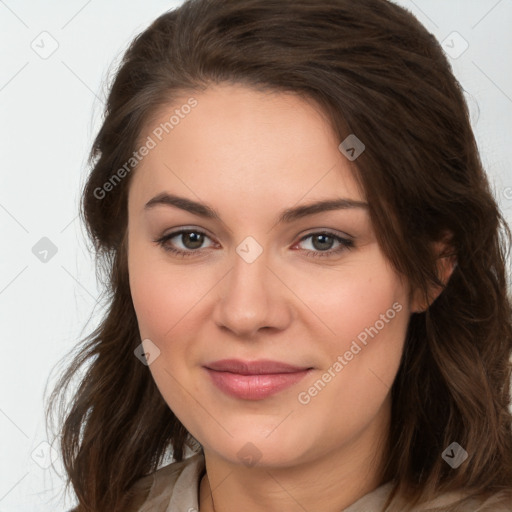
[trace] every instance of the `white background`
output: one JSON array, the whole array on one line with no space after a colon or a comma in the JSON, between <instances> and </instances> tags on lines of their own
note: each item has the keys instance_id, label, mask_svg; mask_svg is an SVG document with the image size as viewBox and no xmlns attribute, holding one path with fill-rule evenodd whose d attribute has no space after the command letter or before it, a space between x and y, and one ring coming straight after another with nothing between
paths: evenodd
<instances>
[{"instance_id":1,"label":"white background","mask_svg":"<svg viewBox=\"0 0 512 512\"><path fill-rule=\"evenodd\" d=\"M1 147L0 222L1 230L0 303L3 357L0 361L0 512L67 511L74 502L61 499L62 481L52 468L44 469L50 454L43 416L43 397L48 379L50 388L58 369L54 366L78 340L93 329L102 312L96 302L100 292L96 281L93 259L87 249L83 229L78 218L78 200L87 172L85 164L94 134L99 129L108 73L112 72L130 40L159 15L182 2L155 0L150 2L81 0L37 2L33 1L0 0L1 65L0 70L0 133ZM459 52L464 41L451 33L456 30L470 46L463 54L451 60L455 74L468 93L474 127L484 164L490 176L497 198L510 223L512 216L512 31L512 0L399 0L399 4L411 10L440 41L447 40ZM49 237L58 252L44 264L33 254L32 247L43 237ZM46 59L41 58L30 46L47 49L58 43L56 51Z\"/></svg>"}]
</instances>

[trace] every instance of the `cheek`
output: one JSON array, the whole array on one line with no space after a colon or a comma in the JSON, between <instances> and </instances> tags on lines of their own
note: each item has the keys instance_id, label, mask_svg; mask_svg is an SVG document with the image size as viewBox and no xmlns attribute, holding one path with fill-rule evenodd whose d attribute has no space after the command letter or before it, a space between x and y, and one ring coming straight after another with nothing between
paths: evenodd
<instances>
[{"instance_id":1,"label":"cheek","mask_svg":"<svg viewBox=\"0 0 512 512\"><path fill-rule=\"evenodd\" d=\"M189 302L188 297L193 293L189 287L181 286L179 281L174 275L171 287L165 275L158 271L158 267L148 266L130 274L130 284L133 301L142 337L161 339L163 333L169 331L178 320L184 304Z\"/></svg>"},{"instance_id":2,"label":"cheek","mask_svg":"<svg viewBox=\"0 0 512 512\"><path fill-rule=\"evenodd\" d=\"M399 278L385 260L377 254L375 258L368 259L365 264L357 268L347 269L343 273L332 271L314 284L312 279L303 286L302 293L306 294L308 289L318 291L314 294L310 293L308 305L330 330L330 335L322 336L323 366L309 382L304 383L297 401L304 407L304 413L320 423L331 421L339 428L356 428L359 422L368 420L381 406L392 384L400 363L409 317L409 309L405 290ZM330 410L328 417L324 414L326 410ZM318 293L322 285L324 293ZM352 411L347 418L346 411Z\"/></svg>"},{"instance_id":3,"label":"cheek","mask_svg":"<svg viewBox=\"0 0 512 512\"><path fill-rule=\"evenodd\" d=\"M159 349L159 355L150 366L149 370L164 399L179 419L190 427L193 435L198 435L189 412L194 409L194 403L190 401L190 396L200 396L200 391L196 386L194 379L190 379L183 362L195 357L189 352L195 348L190 342L190 333L196 332L198 322L197 313L199 309L193 308L211 287L205 280L197 278L198 272L194 274L194 282L190 281L191 270L168 263L165 253L159 255L143 246L134 243L130 249L128 261L131 293L140 333L141 339L150 339Z\"/></svg>"},{"instance_id":4,"label":"cheek","mask_svg":"<svg viewBox=\"0 0 512 512\"><path fill-rule=\"evenodd\" d=\"M169 265L166 254L133 245L129 254L129 269L131 294L142 337L152 338L163 341L195 306L211 287L207 276L202 271L197 269L193 272L185 265Z\"/></svg>"},{"instance_id":5,"label":"cheek","mask_svg":"<svg viewBox=\"0 0 512 512\"><path fill-rule=\"evenodd\" d=\"M364 264L356 264L337 269L325 269L320 272L303 274L300 279L294 279L294 291L309 308L323 334L322 338L329 344L331 353L348 350L351 341L359 337L363 343L369 331L374 333L375 327L384 334L398 333L404 330L403 314L401 320L396 321L399 312L408 310L406 294L398 276L378 253L364 260Z\"/></svg>"}]
</instances>

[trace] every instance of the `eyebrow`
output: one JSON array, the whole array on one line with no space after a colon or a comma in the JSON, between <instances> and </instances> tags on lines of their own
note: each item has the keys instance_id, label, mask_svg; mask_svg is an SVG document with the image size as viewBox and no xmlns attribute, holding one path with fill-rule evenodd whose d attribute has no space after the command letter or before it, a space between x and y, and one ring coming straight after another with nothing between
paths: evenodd
<instances>
[{"instance_id":1,"label":"eyebrow","mask_svg":"<svg viewBox=\"0 0 512 512\"><path fill-rule=\"evenodd\" d=\"M327 211L354 208L368 209L368 203L357 200L342 198L335 198L316 202L287 209L284 210L279 217L278 223L290 223L307 216ZM144 210L149 210L159 205L173 206L201 217L211 219L221 220L220 216L216 210L207 205L182 197L163 192L154 197L145 204Z\"/></svg>"}]
</instances>

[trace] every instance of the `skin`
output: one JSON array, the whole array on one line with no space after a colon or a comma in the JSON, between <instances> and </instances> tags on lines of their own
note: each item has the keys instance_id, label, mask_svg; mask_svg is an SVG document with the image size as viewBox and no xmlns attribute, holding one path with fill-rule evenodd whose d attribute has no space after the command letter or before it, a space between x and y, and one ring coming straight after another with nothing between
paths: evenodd
<instances>
[{"instance_id":1,"label":"skin","mask_svg":"<svg viewBox=\"0 0 512 512\"><path fill-rule=\"evenodd\" d=\"M207 474L200 482L200 512L212 511L211 486L216 511L340 511L383 483L380 472L390 423L390 389L399 367L409 315L422 307L382 254L365 207L320 212L285 224L275 223L282 210L320 200L342 198L366 201L352 175L352 164L338 150L339 141L317 106L292 94L260 92L240 85L225 84L193 95L199 103L142 161L134 173L129 193L128 256L131 292L142 339L150 339L161 352L148 368L169 407L204 448ZM212 384L203 364L225 358L252 360L265 358L313 368L309 376L293 386L263 400L250 401L227 396ZM350 347L353 340L397 303L402 308L307 405L299 402L298 394L309 389ZM219 214L222 221L202 217L166 204L144 209L146 202L164 191L212 206ZM166 244L195 254L180 259L153 241L182 227L207 232L202 245L178 235ZM322 245L304 236L326 230L354 240L354 247L335 254L341 243L327 238L324 258L311 256L307 251L322 253ZM235 250L250 235L264 250L254 262L248 264ZM140 135L143 141L160 122L164 122L190 95L160 110L154 123ZM237 454L248 443L254 457L260 457L255 466L246 465Z\"/></svg>"}]
</instances>

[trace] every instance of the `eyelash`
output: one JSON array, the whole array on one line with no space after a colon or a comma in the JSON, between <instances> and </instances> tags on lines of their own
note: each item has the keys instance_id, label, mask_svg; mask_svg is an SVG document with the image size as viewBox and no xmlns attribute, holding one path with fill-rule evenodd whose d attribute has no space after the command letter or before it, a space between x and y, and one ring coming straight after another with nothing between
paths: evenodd
<instances>
[{"instance_id":1,"label":"eyelash","mask_svg":"<svg viewBox=\"0 0 512 512\"><path fill-rule=\"evenodd\" d=\"M352 239L344 238L327 231L320 231L318 232L310 233L299 240L299 243L312 237L322 235L333 238L341 244L339 248L334 250L318 251L304 250L308 256L315 257L332 257L346 250L350 250L354 248L354 243ZM206 233L198 229L189 229L185 230L181 230L170 233L154 241L166 251L171 253L178 257L186 258L195 256L201 249L186 251L174 248L167 244L169 240L183 234L192 233L203 235L209 238Z\"/></svg>"}]
</instances>

